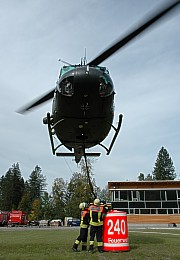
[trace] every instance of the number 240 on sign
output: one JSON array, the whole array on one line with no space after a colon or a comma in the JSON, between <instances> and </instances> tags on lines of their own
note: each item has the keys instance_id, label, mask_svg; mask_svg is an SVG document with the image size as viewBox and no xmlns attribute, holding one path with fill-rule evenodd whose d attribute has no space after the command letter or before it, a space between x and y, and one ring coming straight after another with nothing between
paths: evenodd
<instances>
[{"instance_id":1,"label":"number 240 on sign","mask_svg":"<svg viewBox=\"0 0 180 260\"><path fill-rule=\"evenodd\" d=\"M111 219L109 219L107 223L108 227L109 227L108 230L108 235L114 235L115 232L119 233L118 234L119 236L121 232L122 235L124 235L126 234L126 224L124 220L122 219L123 220L118 219L115 221L114 221Z\"/></svg>"}]
</instances>

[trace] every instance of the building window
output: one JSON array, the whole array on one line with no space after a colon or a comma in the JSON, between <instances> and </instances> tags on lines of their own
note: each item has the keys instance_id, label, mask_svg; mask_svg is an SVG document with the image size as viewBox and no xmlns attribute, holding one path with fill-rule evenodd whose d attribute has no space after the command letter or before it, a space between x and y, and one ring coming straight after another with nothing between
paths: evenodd
<instances>
[{"instance_id":1,"label":"building window","mask_svg":"<svg viewBox=\"0 0 180 260\"><path fill-rule=\"evenodd\" d=\"M150 214L157 214L157 209L150 209Z\"/></svg>"},{"instance_id":2,"label":"building window","mask_svg":"<svg viewBox=\"0 0 180 260\"><path fill-rule=\"evenodd\" d=\"M167 192L167 200L177 200L177 197L176 190L169 190L165 191Z\"/></svg>"},{"instance_id":3,"label":"building window","mask_svg":"<svg viewBox=\"0 0 180 260\"><path fill-rule=\"evenodd\" d=\"M145 191L144 190L140 190L142 191L139 191L140 199L142 201L144 201L145 200L144 195Z\"/></svg>"},{"instance_id":4,"label":"building window","mask_svg":"<svg viewBox=\"0 0 180 260\"><path fill-rule=\"evenodd\" d=\"M129 214L134 214L135 212L133 211L135 210L130 208L129 210Z\"/></svg>"},{"instance_id":5,"label":"building window","mask_svg":"<svg viewBox=\"0 0 180 260\"><path fill-rule=\"evenodd\" d=\"M178 209L174 209L174 214L178 214Z\"/></svg>"},{"instance_id":6,"label":"building window","mask_svg":"<svg viewBox=\"0 0 180 260\"><path fill-rule=\"evenodd\" d=\"M178 198L179 201L180 199L180 190L177 190Z\"/></svg>"},{"instance_id":7,"label":"building window","mask_svg":"<svg viewBox=\"0 0 180 260\"><path fill-rule=\"evenodd\" d=\"M142 209L140 210L141 214L150 214L150 209Z\"/></svg>"},{"instance_id":8,"label":"building window","mask_svg":"<svg viewBox=\"0 0 180 260\"><path fill-rule=\"evenodd\" d=\"M168 209L168 214L173 214L173 209Z\"/></svg>"},{"instance_id":9,"label":"building window","mask_svg":"<svg viewBox=\"0 0 180 260\"><path fill-rule=\"evenodd\" d=\"M139 214L139 209L135 209L135 214Z\"/></svg>"},{"instance_id":10,"label":"building window","mask_svg":"<svg viewBox=\"0 0 180 260\"><path fill-rule=\"evenodd\" d=\"M160 193L161 196L161 200L167 200L166 191L165 190L161 190Z\"/></svg>"},{"instance_id":11,"label":"building window","mask_svg":"<svg viewBox=\"0 0 180 260\"><path fill-rule=\"evenodd\" d=\"M166 202L162 202L162 207L165 208L177 208L178 206L177 201L168 201Z\"/></svg>"},{"instance_id":12,"label":"building window","mask_svg":"<svg viewBox=\"0 0 180 260\"><path fill-rule=\"evenodd\" d=\"M161 208L161 202L160 201L156 202L154 201L150 201L152 202L146 202L146 207L149 208Z\"/></svg>"},{"instance_id":13,"label":"building window","mask_svg":"<svg viewBox=\"0 0 180 260\"><path fill-rule=\"evenodd\" d=\"M130 190L127 191L128 195L128 201L132 201L132 194Z\"/></svg>"},{"instance_id":14,"label":"building window","mask_svg":"<svg viewBox=\"0 0 180 260\"><path fill-rule=\"evenodd\" d=\"M128 199L128 195L127 190L121 190L120 193L120 200L127 200Z\"/></svg>"},{"instance_id":15,"label":"building window","mask_svg":"<svg viewBox=\"0 0 180 260\"><path fill-rule=\"evenodd\" d=\"M119 191L115 191L115 201L119 201Z\"/></svg>"},{"instance_id":16,"label":"building window","mask_svg":"<svg viewBox=\"0 0 180 260\"><path fill-rule=\"evenodd\" d=\"M139 201L140 199L140 195L139 191L135 190L136 191L132 191L132 201Z\"/></svg>"},{"instance_id":17,"label":"building window","mask_svg":"<svg viewBox=\"0 0 180 260\"><path fill-rule=\"evenodd\" d=\"M158 214L167 214L167 209L158 209Z\"/></svg>"},{"instance_id":18,"label":"building window","mask_svg":"<svg viewBox=\"0 0 180 260\"><path fill-rule=\"evenodd\" d=\"M158 200L159 202L160 198L160 190L146 190L145 193L145 200L148 201L157 201Z\"/></svg>"}]
</instances>

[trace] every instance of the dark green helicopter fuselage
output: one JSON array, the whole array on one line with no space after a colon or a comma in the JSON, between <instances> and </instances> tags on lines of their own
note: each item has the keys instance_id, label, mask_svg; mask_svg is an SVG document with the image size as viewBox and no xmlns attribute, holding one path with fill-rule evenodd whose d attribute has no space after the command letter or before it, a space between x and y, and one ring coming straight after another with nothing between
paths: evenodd
<instances>
[{"instance_id":1,"label":"dark green helicopter fuselage","mask_svg":"<svg viewBox=\"0 0 180 260\"><path fill-rule=\"evenodd\" d=\"M114 90L113 83L106 68L105 67L84 65L77 65L75 66L64 66L61 70L57 84L53 101L52 114L53 123L55 132L58 138L64 146L71 150L81 148L86 149L94 146L102 142L109 133L112 123L114 115Z\"/></svg>"}]
</instances>

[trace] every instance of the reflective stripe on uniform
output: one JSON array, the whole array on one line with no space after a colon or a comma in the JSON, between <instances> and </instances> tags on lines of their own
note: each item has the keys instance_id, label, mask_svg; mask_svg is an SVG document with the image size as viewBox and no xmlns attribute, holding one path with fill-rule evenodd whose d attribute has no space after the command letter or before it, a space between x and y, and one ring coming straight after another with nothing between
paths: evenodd
<instances>
[{"instance_id":1,"label":"reflective stripe on uniform","mask_svg":"<svg viewBox=\"0 0 180 260\"><path fill-rule=\"evenodd\" d=\"M100 247L98 246L103 246L103 242L97 242L97 246Z\"/></svg>"},{"instance_id":2,"label":"reflective stripe on uniform","mask_svg":"<svg viewBox=\"0 0 180 260\"><path fill-rule=\"evenodd\" d=\"M80 226L82 228L88 228L89 225L88 225L81 223Z\"/></svg>"},{"instance_id":3,"label":"reflective stripe on uniform","mask_svg":"<svg viewBox=\"0 0 180 260\"><path fill-rule=\"evenodd\" d=\"M94 241L90 241L89 243L90 245L94 245Z\"/></svg>"},{"instance_id":4,"label":"reflective stripe on uniform","mask_svg":"<svg viewBox=\"0 0 180 260\"><path fill-rule=\"evenodd\" d=\"M95 226L102 226L103 225L103 221L96 222L90 221L90 225Z\"/></svg>"}]
</instances>

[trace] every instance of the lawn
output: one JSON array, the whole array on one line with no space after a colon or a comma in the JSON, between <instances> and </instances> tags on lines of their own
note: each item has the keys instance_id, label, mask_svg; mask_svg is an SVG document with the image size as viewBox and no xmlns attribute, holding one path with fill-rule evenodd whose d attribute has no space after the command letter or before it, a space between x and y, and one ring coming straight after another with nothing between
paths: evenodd
<instances>
[{"instance_id":1,"label":"lawn","mask_svg":"<svg viewBox=\"0 0 180 260\"><path fill-rule=\"evenodd\" d=\"M0 228L0 238L1 244L0 255L0 259L6 260L36 260L81 259L157 259L180 259L180 229L151 230L147 229L143 230L129 230L129 236L130 252L120 252L116 253L110 252L98 253L96 248L93 254L86 252L80 252L76 253L71 250L72 245L79 232L79 228L60 228L62 227L54 229L50 228L43 229L37 228Z\"/></svg>"}]
</instances>

